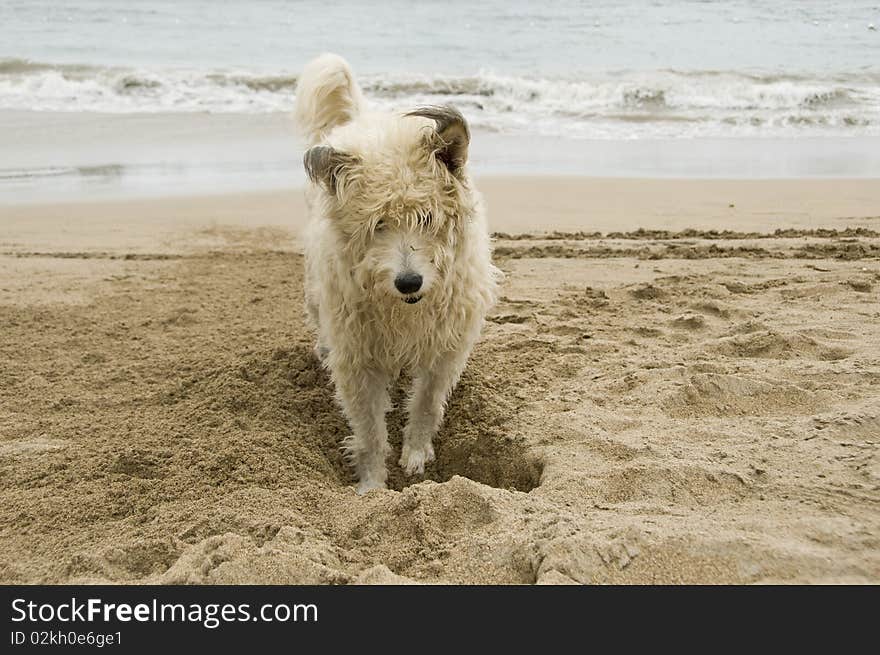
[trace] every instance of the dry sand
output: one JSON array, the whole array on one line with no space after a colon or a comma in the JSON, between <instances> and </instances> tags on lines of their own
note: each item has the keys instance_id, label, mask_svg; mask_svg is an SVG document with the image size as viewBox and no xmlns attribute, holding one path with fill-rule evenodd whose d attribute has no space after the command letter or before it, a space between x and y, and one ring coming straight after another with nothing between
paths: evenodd
<instances>
[{"instance_id":1,"label":"dry sand","mask_svg":"<svg viewBox=\"0 0 880 655\"><path fill-rule=\"evenodd\" d=\"M0 207L0 582L381 583L385 582L550 583L880 582L880 185L875 181L728 182L546 179L484 180L497 239L497 262L507 275L502 294L450 408L437 444L438 459L422 481L404 479L392 465L391 490L356 497L336 445L347 432L323 372L315 366L301 311L301 258L295 243L303 209L295 193L52 206ZM399 449L401 415L389 414L393 444Z\"/></svg>"}]
</instances>

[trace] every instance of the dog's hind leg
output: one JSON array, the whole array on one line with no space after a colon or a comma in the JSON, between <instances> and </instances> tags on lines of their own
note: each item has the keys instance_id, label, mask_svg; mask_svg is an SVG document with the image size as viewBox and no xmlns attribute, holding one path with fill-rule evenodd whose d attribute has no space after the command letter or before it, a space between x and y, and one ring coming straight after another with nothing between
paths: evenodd
<instances>
[{"instance_id":1,"label":"dog's hind leg","mask_svg":"<svg viewBox=\"0 0 880 655\"><path fill-rule=\"evenodd\" d=\"M389 450L385 414L391 406L388 390L389 376L375 371L355 372L344 380L334 374L338 398L354 434L346 438L343 443L343 450L348 460L353 466L358 479L357 492L363 494L373 489L384 488L387 476L386 461Z\"/></svg>"},{"instance_id":2,"label":"dog's hind leg","mask_svg":"<svg viewBox=\"0 0 880 655\"><path fill-rule=\"evenodd\" d=\"M420 371L415 378L408 406L408 422L404 430L402 450L399 464L408 475L424 473L425 464L434 460L435 456L432 441L442 423L447 399L459 379L468 359L469 350L462 352L454 352L443 355L431 369Z\"/></svg>"},{"instance_id":3,"label":"dog's hind leg","mask_svg":"<svg viewBox=\"0 0 880 655\"><path fill-rule=\"evenodd\" d=\"M308 319L310 323L316 330L318 334L313 351L314 355L320 364L325 364L328 358L330 351L330 347L322 342L318 310L317 304L307 300L306 306Z\"/></svg>"}]
</instances>

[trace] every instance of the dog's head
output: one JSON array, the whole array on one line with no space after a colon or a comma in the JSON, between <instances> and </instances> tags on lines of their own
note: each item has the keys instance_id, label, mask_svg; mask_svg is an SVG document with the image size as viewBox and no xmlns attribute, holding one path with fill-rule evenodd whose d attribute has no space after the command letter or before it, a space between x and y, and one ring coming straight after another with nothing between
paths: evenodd
<instances>
[{"instance_id":1,"label":"dog's head","mask_svg":"<svg viewBox=\"0 0 880 655\"><path fill-rule=\"evenodd\" d=\"M428 107L395 117L375 117L367 122L355 122L335 130L327 143L309 148L304 157L305 169L311 180L321 187L325 213L334 226L356 282L370 293L410 304L429 298L434 288L442 284L452 267L457 245L462 237L464 223L471 215L473 203L465 170L469 140L468 124L458 111L449 107Z\"/></svg>"}]
</instances>

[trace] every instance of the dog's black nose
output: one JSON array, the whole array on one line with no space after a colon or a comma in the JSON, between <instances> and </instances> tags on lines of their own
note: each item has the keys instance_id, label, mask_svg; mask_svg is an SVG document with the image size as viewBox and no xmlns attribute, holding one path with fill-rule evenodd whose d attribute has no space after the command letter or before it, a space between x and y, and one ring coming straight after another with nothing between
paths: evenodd
<instances>
[{"instance_id":1,"label":"dog's black nose","mask_svg":"<svg viewBox=\"0 0 880 655\"><path fill-rule=\"evenodd\" d=\"M397 276L394 282L397 289L404 294L411 294L416 292L421 288L423 279L421 275L413 272L407 272Z\"/></svg>"}]
</instances>

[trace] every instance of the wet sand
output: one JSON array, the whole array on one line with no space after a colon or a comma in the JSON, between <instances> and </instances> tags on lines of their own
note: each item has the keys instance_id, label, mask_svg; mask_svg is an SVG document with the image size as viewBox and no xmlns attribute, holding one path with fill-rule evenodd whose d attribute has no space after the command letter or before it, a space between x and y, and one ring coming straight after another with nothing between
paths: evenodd
<instances>
[{"instance_id":1,"label":"wet sand","mask_svg":"<svg viewBox=\"0 0 880 655\"><path fill-rule=\"evenodd\" d=\"M289 112L248 114L178 113L109 114L86 112L13 111L0 109L0 204L79 203L82 199L126 202L134 198L160 198L271 191L305 185L301 156L304 149ZM484 177L527 176L530 184L509 187L518 198L547 200L547 194L530 194L534 182L568 178L579 182L564 193L582 205L582 194L572 195L590 175L595 177L588 197L604 196L610 202L630 200L615 198L611 190L627 186L629 178L656 178L660 182L694 181L687 192L701 196L728 178L741 185L750 180L783 180L787 186L798 187L823 204L829 201L848 202L847 188L818 195L806 182L817 181L824 187L832 182L868 184L880 177L880 136L840 137L737 137L588 139L496 132L473 126L473 142L468 155L473 175ZM796 194L785 197L795 203L780 206L790 213L803 203ZM540 215L555 216L554 209L540 206ZM683 203L673 194L666 195L677 203L695 209L694 203ZM585 216L578 212L573 223L579 229ZM754 201L765 204L759 192ZM766 181L754 184L765 189Z\"/></svg>"}]
</instances>

